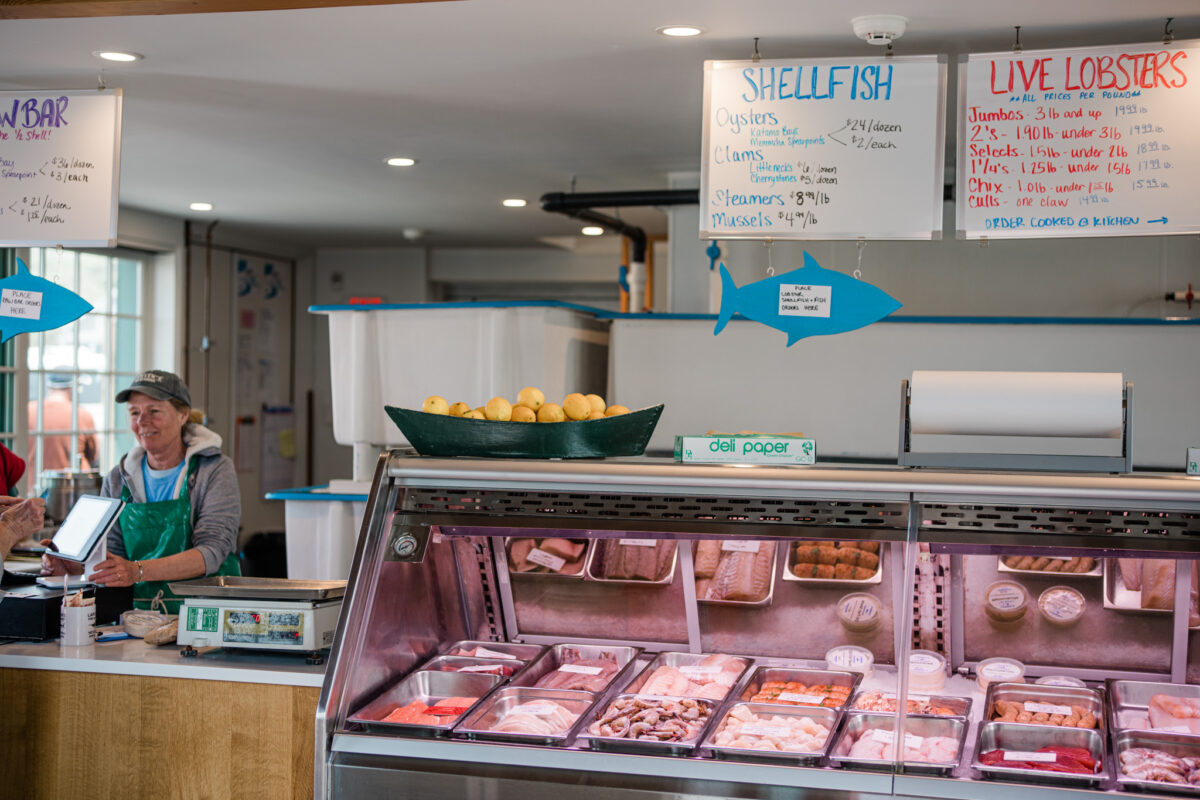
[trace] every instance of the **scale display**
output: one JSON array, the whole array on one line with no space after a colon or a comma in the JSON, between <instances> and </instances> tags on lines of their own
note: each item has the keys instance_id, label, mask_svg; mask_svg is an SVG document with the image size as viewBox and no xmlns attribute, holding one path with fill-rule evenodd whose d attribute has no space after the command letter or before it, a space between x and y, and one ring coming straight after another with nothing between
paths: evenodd
<instances>
[{"instance_id":1,"label":"scale display","mask_svg":"<svg viewBox=\"0 0 1200 800\"><path fill-rule=\"evenodd\" d=\"M222 642L234 643L275 644L294 644L300 641L303 636L303 619L301 614L294 612L280 612L230 609L225 612L222 630Z\"/></svg>"}]
</instances>

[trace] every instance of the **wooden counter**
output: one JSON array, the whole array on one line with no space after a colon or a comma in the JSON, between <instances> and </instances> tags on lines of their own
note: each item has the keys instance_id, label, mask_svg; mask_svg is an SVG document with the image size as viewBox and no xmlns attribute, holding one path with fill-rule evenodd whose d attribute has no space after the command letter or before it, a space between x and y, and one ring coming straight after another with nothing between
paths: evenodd
<instances>
[{"instance_id":1,"label":"wooden counter","mask_svg":"<svg viewBox=\"0 0 1200 800\"><path fill-rule=\"evenodd\" d=\"M161 798L310 798L313 790L314 719L323 667L306 665L303 657L214 651L193 659L180 658L178 646L153 648L136 639L77 648L60 648L57 643L0 645L0 742L4 743L0 798L120 798L126 800Z\"/></svg>"}]
</instances>

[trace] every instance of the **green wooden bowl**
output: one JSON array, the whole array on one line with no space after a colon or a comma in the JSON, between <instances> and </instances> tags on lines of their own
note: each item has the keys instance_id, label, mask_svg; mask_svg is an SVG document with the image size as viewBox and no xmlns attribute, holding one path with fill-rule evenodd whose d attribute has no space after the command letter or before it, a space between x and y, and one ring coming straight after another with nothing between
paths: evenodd
<instances>
[{"instance_id":1,"label":"green wooden bowl","mask_svg":"<svg viewBox=\"0 0 1200 800\"><path fill-rule=\"evenodd\" d=\"M503 422L448 416L389 406L385 406L386 412L414 448L422 455L446 457L461 456L519 458L592 458L642 455L662 412L663 404L601 419L547 423Z\"/></svg>"}]
</instances>

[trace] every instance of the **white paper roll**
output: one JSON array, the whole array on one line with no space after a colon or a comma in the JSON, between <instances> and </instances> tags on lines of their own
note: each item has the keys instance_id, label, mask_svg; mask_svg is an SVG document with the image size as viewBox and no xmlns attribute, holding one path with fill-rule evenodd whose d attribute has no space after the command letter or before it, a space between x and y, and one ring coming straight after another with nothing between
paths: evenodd
<instances>
[{"instance_id":1,"label":"white paper roll","mask_svg":"<svg viewBox=\"0 0 1200 800\"><path fill-rule=\"evenodd\" d=\"M965 371L914 371L911 377L909 415L912 434L990 435L1116 438L1121 435L1123 424L1123 377L1120 373L1003 372Z\"/></svg>"}]
</instances>

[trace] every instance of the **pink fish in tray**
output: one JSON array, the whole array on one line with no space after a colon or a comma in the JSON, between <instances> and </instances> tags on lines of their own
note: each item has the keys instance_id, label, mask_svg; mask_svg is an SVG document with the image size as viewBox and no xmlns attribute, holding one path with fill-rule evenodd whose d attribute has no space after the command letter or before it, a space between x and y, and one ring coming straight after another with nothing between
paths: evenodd
<instances>
[{"instance_id":1,"label":"pink fish in tray","mask_svg":"<svg viewBox=\"0 0 1200 800\"><path fill-rule=\"evenodd\" d=\"M711 654L693 666L660 666L650 675L637 694L643 695L675 697L694 697L721 701L732 687L747 664L742 659L722 654Z\"/></svg>"},{"instance_id":2,"label":"pink fish in tray","mask_svg":"<svg viewBox=\"0 0 1200 800\"><path fill-rule=\"evenodd\" d=\"M1156 694L1151 697L1149 704L1149 717L1151 729L1165 729L1200 734L1200 698L1177 697L1166 694Z\"/></svg>"}]
</instances>

